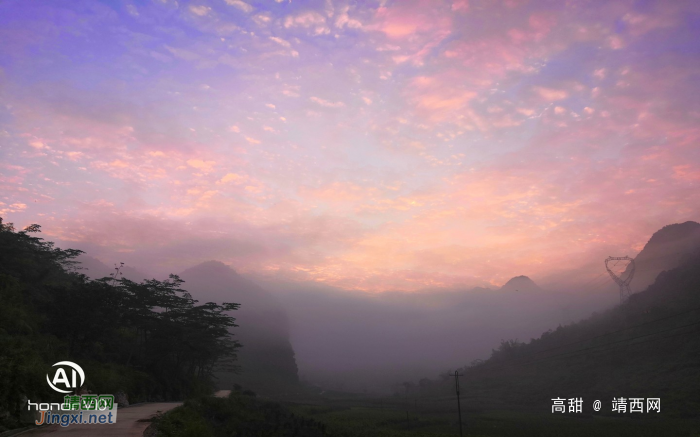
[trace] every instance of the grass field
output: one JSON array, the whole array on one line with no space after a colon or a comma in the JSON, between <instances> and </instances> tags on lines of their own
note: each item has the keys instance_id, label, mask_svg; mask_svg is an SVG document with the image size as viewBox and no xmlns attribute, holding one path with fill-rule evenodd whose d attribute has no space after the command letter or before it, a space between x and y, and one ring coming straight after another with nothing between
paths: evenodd
<instances>
[{"instance_id":1,"label":"grass field","mask_svg":"<svg viewBox=\"0 0 700 437\"><path fill-rule=\"evenodd\" d=\"M454 437L460 435L455 397L415 398L397 396L383 397L337 393L322 395L308 393L291 399L256 398L234 390L227 398L204 397L188 400L184 406L172 410L156 421L157 435L165 437L371 437ZM546 406L533 405L516 407L498 406L491 400L465 397L462 407L462 420L463 436L504 437L516 436L531 437L700 437L700 417L685 417L671 412L626 414L614 415L610 412L591 414L552 414Z\"/></svg>"},{"instance_id":2,"label":"grass field","mask_svg":"<svg viewBox=\"0 0 700 437\"><path fill-rule=\"evenodd\" d=\"M546 411L530 411L502 409L493 410L462 406L463 436L533 436L552 437L569 436L573 437L608 436L650 437L669 436L700 437L700 421L696 418L685 418L665 416L661 413L613 416L584 414L552 414ZM306 404L285 403L287 407L295 414L313 419L326 425L329 434L338 437L386 437L459 436L459 425L456 404L452 408L444 401L423 404L391 398L381 399L329 399L322 403Z\"/></svg>"}]
</instances>

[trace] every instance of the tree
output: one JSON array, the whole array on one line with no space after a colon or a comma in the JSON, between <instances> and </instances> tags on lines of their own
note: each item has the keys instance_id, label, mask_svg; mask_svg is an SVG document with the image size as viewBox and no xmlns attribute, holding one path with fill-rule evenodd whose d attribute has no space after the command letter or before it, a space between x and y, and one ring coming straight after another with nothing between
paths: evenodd
<instances>
[{"instance_id":1,"label":"tree","mask_svg":"<svg viewBox=\"0 0 700 437\"><path fill-rule=\"evenodd\" d=\"M149 280L138 283L123 279L105 278L94 281L77 272L80 266L74 259L83 252L72 249L62 250L34 235L40 231L40 225L32 225L17 232L12 223L4 224L0 217L0 356L0 432L3 425L16 425L21 394L36 399L57 401L55 393L49 392L44 381L44 375L54 362L68 359L82 363L88 370L87 382L93 389L105 393L117 389L134 390L143 398L152 395L176 399L211 389L215 363L234 361L239 344L232 337L228 328L237 326L231 312L239 308L237 303L199 303L181 286L184 282L172 274L167 281ZM5 411L10 412L10 418L3 419Z\"/></svg>"}]
</instances>

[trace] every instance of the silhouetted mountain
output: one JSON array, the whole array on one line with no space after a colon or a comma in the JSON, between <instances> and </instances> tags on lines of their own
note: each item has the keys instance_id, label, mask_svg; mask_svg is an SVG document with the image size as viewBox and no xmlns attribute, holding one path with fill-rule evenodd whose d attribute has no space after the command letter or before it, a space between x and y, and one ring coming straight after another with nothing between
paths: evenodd
<instances>
[{"instance_id":1,"label":"silhouetted mountain","mask_svg":"<svg viewBox=\"0 0 700 437\"><path fill-rule=\"evenodd\" d=\"M240 375L225 373L218 373L220 388L230 388L234 382L257 391L266 392L279 389L280 384L297 383L297 368L293 350L289 340L289 322L286 313L277 299L266 290L235 272L232 268L218 261L208 261L188 269L181 273L180 277L185 281L183 288L189 291L194 298L202 302L227 302L240 303L241 307L234 314L238 326L232 330L243 346L238 353L238 364L242 370Z\"/></svg>"},{"instance_id":2,"label":"silhouetted mountain","mask_svg":"<svg viewBox=\"0 0 700 437\"><path fill-rule=\"evenodd\" d=\"M534 406L547 412L553 397L581 397L587 401L600 398L605 403L600 415L612 415L610 401L614 396L660 397L667 415L682 417L697 417L700 410L698 379L700 367L700 337L697 325L700 312L700 250L690 254L678 267L660 273L655 282L644 291L632 295L628 302L600 314L595 313L585 320L545 332L538 338L525 343L504 339L488 360L460 369L464 374L459 383L469 387L471 397L464 401L463 408L484 408L507 405ZM424 394L434 396L454 393L454 382L443 375L443 382ZM661 238L655 236L648 246L653 249Z\"/></svg>"},{"instance_id":3,"label":"silhouetted mountain","mask_svg":"<svg viewBox=\"0 0 700 437\"><path fill-rule=\"evenodd\" d=\"M109 276L115 272L115 266L110 267L96 258L83 254L81 254L76 260L80 263L78 273L84 274L93 280ZM123 265L121 268L121 274L120 276L133 281L138 282L148 278L148 275L129 265Z\"/></svg>"},{"instance_id":4,"label":"silhouetted mountain","mask_svg":"<svg viewBox=\"0 0 700 437\"><path fill-rule=\"evenodd\" d=\"M509 292L538 292L542 290L538 285L527 276L522 275L514 277L501 287L500 291Z\"/></svg>"},{"instance_id":5,"label":"silhouetted mountain","mask_svg":"<svg viewBox=\"0 0 700 437\"><path fill-rule=\"evenodd\" d=\"M183 271L180 276L186 283L185 288L192 292L197 292L193 296L201 301L232 302L241 303L246 309L251 308L258 309L279 306L278 302L270 293L251 281L238 274L235 270L220 261L207 261Z\"/></svg>"},{"instance_id":6,"label":"silhouetted mountain","mask_svg":"<svg viewBox=\"0 0 700 437\"><path fill-rule=\"evenodd\" d=\"M642 291L654 282L657 276L663 271L675 268L682 264L687 257L700 247L700 224L692 221L688 221L684 223L668 225L654 233L641 252L635 257L636 271L631 286L633 292ZM625 277L629 274L630 266L624 272Z\"/></svg>"}]
</instances>

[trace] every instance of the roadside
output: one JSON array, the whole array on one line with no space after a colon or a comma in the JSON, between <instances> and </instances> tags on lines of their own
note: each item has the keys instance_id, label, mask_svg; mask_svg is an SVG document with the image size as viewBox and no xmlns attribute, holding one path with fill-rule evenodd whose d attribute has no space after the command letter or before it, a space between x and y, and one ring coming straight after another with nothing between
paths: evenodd
<instances>
[{"instance_id":1,"label":"roadside","mask_svg":"<svg viewBox=\"0 0 700 437\"><path fill-rule=\"evenodd\" d=\"M183 404L182 402L170 402L166 403L146 403L127 408L119 409L118 416L116 423L108 425L92 424L85 424L63 427L59 425L51 425L21 433L22 436L48 436L93 437L97 435L101 437L142 437L144 430L151 424L150 419L158 414L166 412Z\"/></svg>"}]
</instances>

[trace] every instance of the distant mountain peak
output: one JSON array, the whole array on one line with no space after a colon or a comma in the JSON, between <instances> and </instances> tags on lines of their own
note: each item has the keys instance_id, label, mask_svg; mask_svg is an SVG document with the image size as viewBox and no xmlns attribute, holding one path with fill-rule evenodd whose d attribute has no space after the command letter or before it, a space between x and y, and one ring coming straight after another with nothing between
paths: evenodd
<instances>
[{"instance_id":1,"label":"distant mountain peak","mask_svg":"<svg viewBox=\"0 0 700 437\"><path fill-rule=\"evenodd\" d=\"M191 292L190 287L194 290L193 297L212 300L219 302L226 301L232 301L249 305L254 304L251 300L259 302L263 300L274 300L267 291L237 272L230 266L220 261L212 260L200 263L183 271L178 275L185 281L183 288Z\"/></svg>"},{"instance_id":2,"label":"distant mountain peak","mask_svg":"<svg viewBox=\"0 0 700 437\"><path fill-rule=\"evenodd\" d=\"M261 390L269 390L274 385L269 381L297 381L297 367L292 346L289 340L289 321L285 310L275 296L222 262L213 260L200 263L181 272L179 276L185 281L183 286L198 302L231 302L241 304L234 314L237 326L233 332L236 337L245 346L238 354L238 364L241 368L241 374L226 372L217 373L219 388L229 388L235 383Z\"/></svg>"},{"instance_id":3,"label":"distant mountain peak","mask_svg":"<svg viewBox=\"0 0 700 437\"><path fill-rule=\"evenodd\" d=\"M82 254L74 260L79 262L77 273L83 274L94 280L110 276L115 273L115 268L116 264L109 266L96 258L86 254ZM120 275L118 276L134 281L139 282L150 276L150 274L146 274L129 264L123 264L120 269Z\"/></svg>"},{"instance_id":4,"label":"distant mountain peak","mask_svg":"<svg viewBox=\"0 0 700 437\"><path fill-rule=\"evenodd\" d=\"M682 239L685 239L699 232L700 232L700 223L692 221L685 221L687 222L673 224L665 226L653 234L646 246L653 246L661 244L672 243Z\"/></svg>"},{"instance_id":5,"label":"distant mountain peak","mask_svg":"<svg viewBox=\"0 0 700 437\"><path fill-rule=\"evenodd\" d=\"M541 289L537 284L528 277L524 275L520 275L512 278L505 284L501 287L500 291L514 291L523 292L536 291L540 291Z\"/></svg>"},{"instance_id":6,"label":"distant mountain peak","mask_svg":"<svg viewBox=\"0 0 700 437\"><path fill-rule=\"evenodd\" d=\"M636 273L630 285L633 291L641 291L654 282L659 273L665 270L669 270L679 266L685 257L700 249L700 223L692 221L667 225L654 233L644 247L635 258ZM626 268L625 274L629 273L631 265Z\"/></svg>"},{"instance_id":7,"label":"distant mountain peak","mask_svg":"<svg viewBox=\"0 0 700 437\"><path fill-rule=\"evenodd\" d=\"M530 281L532 282L530 278L524 275L519 275L521 276L516 276L510 279L509 282L514 281L524 281L522 280Z\"/></svg>"},{"instance_id":8,"label":"distant mountain peak","mask_svg":"<svg viewBox=\"0 0 700 437\"><path fill-rule=\"evenodd\" d=\"M206 271L219 272L228 272L230 271L235 273L234 269L220 261L214 260L209 260L211 261L206 261L191 267L186 270L189 271L195 271L202 272Z\"/></svg>"}]
</instances>

